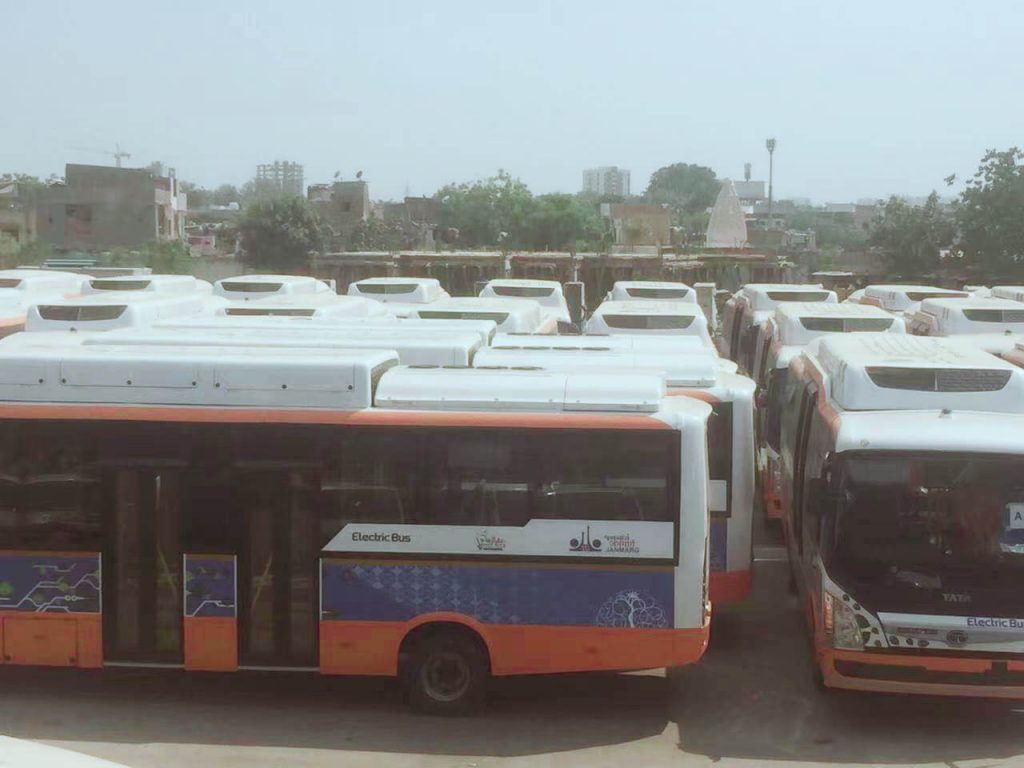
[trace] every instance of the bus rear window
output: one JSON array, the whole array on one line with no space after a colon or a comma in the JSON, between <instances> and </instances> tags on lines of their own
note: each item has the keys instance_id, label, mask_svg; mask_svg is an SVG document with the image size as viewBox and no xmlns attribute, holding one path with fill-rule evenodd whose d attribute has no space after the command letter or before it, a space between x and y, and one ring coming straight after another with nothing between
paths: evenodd
<instances>
[{"instance_id":1,"label":"bus rear window","mask_svg":"<svg viewBox=\"0 0 1024 768\"><path fill-rule=\"evenodd\" d=\"M226 281L221 283L222 290L229 292L262 293L271 293L279 291L283 285L282 283L260 282Z\"/></svg>"},{"instance_id":2,"label":"bus rear window","mask_svg":"<svg viewBox=\"0 0 1024 768\"><path fill-rule=\"evenodd\" d=\"M912 302L920 302L926 299L937 298L967 298L970 296L966 293L956 292L927 292L919 291L917 292L907 292L906 295L908 300Z\"/></svg>"},{"instance_id":3,"label":"bus rear window","mask_svg":"<svg viewBox=\"0 0 1024 768\"><path fill-rule=\"evenodd\" d=\"M10 289L17 288L21 285L22 281L21 279L9 278L0 279L0 288L6 288Z\"/></svg>"},{"instance_id":4,"label":"bus rear window","mask_svg":"<svg viewBox=\"0 0 1024 768\"><path fill-rule=\"evenodd\" d=\"M225 309L226 316L283 316L310 317L315 314L315 309L309 308L283 308L261 307L230 307Z\"/></svg>"},{"instance_id":5,"label":"bus rear window","mask_svg":"<svg viewBox=\"0 0 1024 768\"><path fill-rule=\"evenodd\" d=\"M624 329L647 330L680 330L688 328L693 323L694 317L690 315L649 315L617 314L606 314L601 316L609 328Z\"/></svg>"},{"instance_id":6,"label":"bus rear window","mask_svg":"<svg viewBox=\"0 0 1024 768\"><path fill-rule=\"evenodd\" d=\"M553 294L553 289L544 287L526 286L492 286L492 290L496 295L503 296L525 298L539 298L548 297Z\"/></svg>"},{"instance_id":7,"label":"bus rear window","mask_svg":"<svg viewBox=\"0 0 1024 768\"><path fill-rule=\"evenodd\" d=\"M826 301L830 295L825 291L770 291L766 293L770 300L781 302L819 302Z\"/></svg>"},{"instance_id":8,"label":"bus rear window","mask_svg":"<svg viewBox=\"0 0 1024 768\"><path fill-rule=\"evenodd\" d=\"M126 309L126 305L38 305L39 316L45 320L71 322L78 321L97 321L112 320L121 316Z\"/></svg>"},{"instance_id":9,"label":"bus rear window","mask_svg":"<svg viewBox=\"0 0 1024 768\"><path fill-rule=\"evenodd\" d=\"M635 298L656 299L681 299L687 296L689 292L688 288L647 287L646 287L631 287L626 289L626 293L630 296Z\"/></svg>"},{"instance_id":10,"label":"bus rear window","mask_svg":"<svg viewBox=\"0 0 1024 768\"><path fill-rule=\"evenodd\" d=\"M402 284L388 283L384 284L376 283L357 283L357 288L360 293L374 295L389 295L414 293L418 286L412 283L408 284Z\"/></svg>"},{"instance_id":11,"label":"bus rear window","mask_svg":"<svg viewBox=\"0 0 1024 768\"><path fill-rule=\"evenodd\" d=\"M128 281L122 280L109 280L99 279L90 281L91 288L98 291L141 291L146 289L151 285L151 281L145 280Z\"/></svg>"},{"instance_id":12,"label":"bus rear window","mask_svg":"<svg viewBox=\"0 0 1024 768\"><path fill-rule=\"evenodd\" d=\"M442 319L465 320L491 320L500 325L508 319L509 313L478 311L429 310L428 311L420 311L418 316L422 319Z\"/></svg>"},{"instance_id":13,"label":"bus rear window","mask_svg":"<svg viewBox=\"0 0 1024 768\"><path fill-rule=\"evenodd\" d=\"M890 328L895 319L877 318L803 317L800 321L804 328L809 331L832 333L871 332L881 332Z\"/></svg>"}]
</instances>

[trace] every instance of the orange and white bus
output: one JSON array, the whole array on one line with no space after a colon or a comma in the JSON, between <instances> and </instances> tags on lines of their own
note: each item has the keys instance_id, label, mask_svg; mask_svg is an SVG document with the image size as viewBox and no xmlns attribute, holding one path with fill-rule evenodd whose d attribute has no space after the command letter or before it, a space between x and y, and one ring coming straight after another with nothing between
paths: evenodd
<instances>
[{"instance_id":1,"label":"orange and white bus","mask_svg":"<svg viewBox=\"0 0 1024 768\"><path fill-rule=\"evenodd\" d=\"M0 340L0 561L5 587L0 597L1 637L7 663L95 668L113 665L172 665L188 670L295 669L337 674L401 676L415 705L431 712L462 712L480 703L490 676L674 666L697 661L708 642L706 403L667 397L659 376L618 376L611 391L606 377L549 373L398 367L391 352L259 348L70 346L28 351Z\"/></svg>"},{"instance_id":2,"label":"orange and white bus","mask_svg":"<svg viewBox=\"0 0 1024 768\"><path fill-rule=\"evenodd\" d=\"M1024 698L1024 510L1024 370L957 340L883 334L827 336L791 364L793 376L782 421L783 522L792 570L813 638L815 670L827 687L941 695Z\"/></svg>"}]
</instances>

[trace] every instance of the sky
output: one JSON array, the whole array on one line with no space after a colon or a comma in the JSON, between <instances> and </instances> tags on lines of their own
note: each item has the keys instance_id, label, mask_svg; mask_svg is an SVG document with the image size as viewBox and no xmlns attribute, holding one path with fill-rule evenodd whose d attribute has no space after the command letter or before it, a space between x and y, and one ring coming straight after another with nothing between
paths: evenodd
<instances>
[{"instance_id":1,"label":"sky","mask_svg":"<svg viewBox=\"0 0 1024 768\"><path fill-rule=\"evenodd\" d=\"M641 193L652 171L676 161L708 165L721 177L742 178L744 162L752 162L755 179L767 178L766 137L775 136L775 196L839 202L898 194L956 193L942 181L952 173L969 178L986 149L1024 144L1024 58L1020 54L1024 4L1012 0L809 2L634 0L628 3L522 0L361 0L247 0L243 2L14 2L3 6L5 97L0 129L0 172L62 175L65 162L111 164L115 144L130 152L129 167L162 160L182 178L209 187L249 180L257 164L283 158L304 164L306 184L364 175L374 200L432 194L445 183L476 180L506 169L538 193L579 191L583 168L612 164L631 170L633 193Z\"/></svg>"}]
</instances>

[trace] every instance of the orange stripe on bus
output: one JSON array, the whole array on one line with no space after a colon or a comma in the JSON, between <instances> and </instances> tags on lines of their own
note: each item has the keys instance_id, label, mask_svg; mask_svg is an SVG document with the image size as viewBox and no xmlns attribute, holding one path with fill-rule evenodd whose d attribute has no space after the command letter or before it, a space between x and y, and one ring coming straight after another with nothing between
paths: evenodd
<instances>
[{"instance_id":1,"label":"orange stripe on bus","mask_svg":"<svg viewBox=\"0 0 1024 768\"><path fill-rule=\"evenodd\" d=\"M0 406L0 419L187 422L200 423L267 423L351 425L505 427L649 430L671 430L672 426L646 415L611 415L587 413L451 412L410 412L375 410L354 411L261 409L226 406L154 406L66 404L5 403Z\"/></svg>"},{"instance_id":2,"label":"orange stripe on bus","mask_svg":"<svg viewBox=\"0 0 1024 768\"><path fill-rule=\"evenodd\" d=\"M741 571L719 571L710 573L709 596L712 604L723 604L741 602L748 596L751 588L751 573L748 569Z\"/></svg>"}]
</instances>

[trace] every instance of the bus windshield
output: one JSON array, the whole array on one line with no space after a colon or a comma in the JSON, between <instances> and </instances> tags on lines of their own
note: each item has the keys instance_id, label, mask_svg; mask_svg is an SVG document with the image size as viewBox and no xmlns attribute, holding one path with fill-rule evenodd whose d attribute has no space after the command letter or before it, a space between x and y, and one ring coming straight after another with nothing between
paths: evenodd
<instances>
[{"instance_id":1,"label":"bus windshield","mask_svg":"<svg viewBox=\"0 0 1024 768\"><path fill-rule=\"evenodd\" d=\"M847 457L837 464L838 509L831 541L831 563L858 581L890 583L936 589L959 585L1019 588L1024 572L1024 458L937 454L884 454Z\"/></svg>"}]
</instances>

